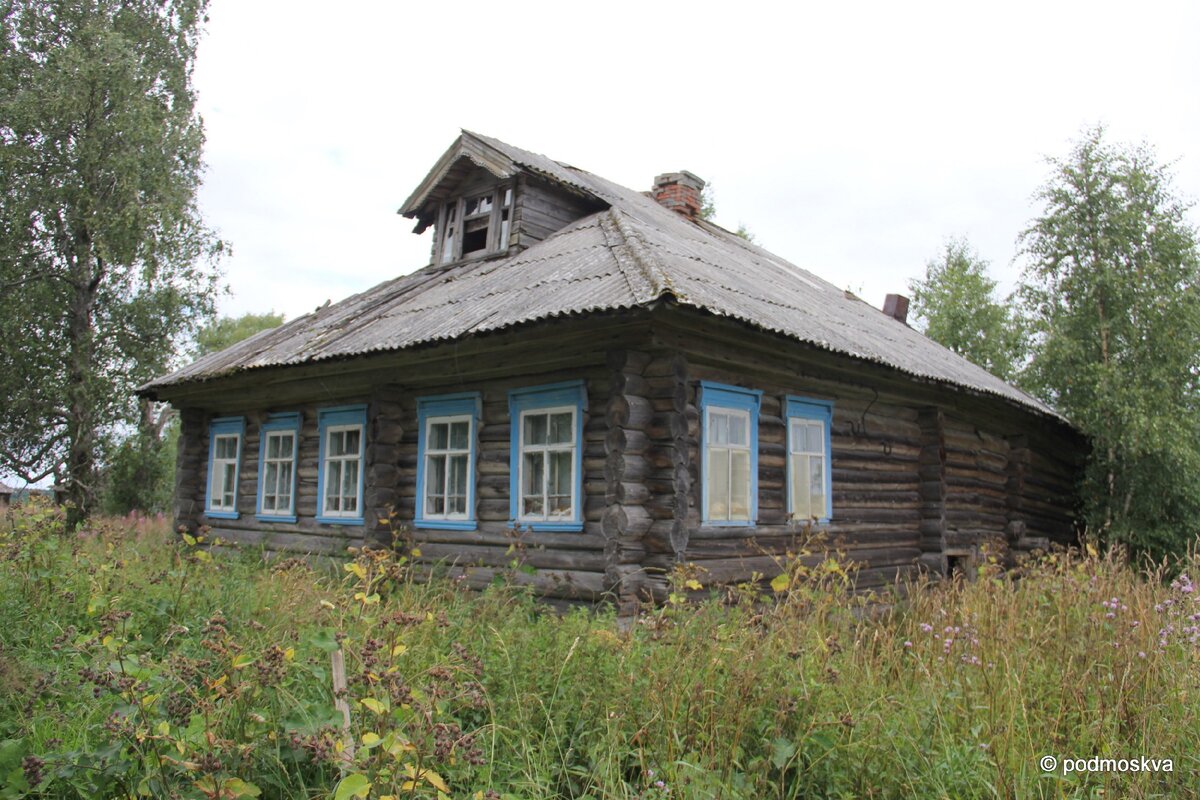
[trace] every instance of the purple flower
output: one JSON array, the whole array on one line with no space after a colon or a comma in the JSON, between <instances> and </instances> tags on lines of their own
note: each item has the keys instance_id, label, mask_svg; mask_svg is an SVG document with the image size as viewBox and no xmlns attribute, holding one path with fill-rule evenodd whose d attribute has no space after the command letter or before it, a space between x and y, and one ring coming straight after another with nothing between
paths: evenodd
<instances>
[{"instance_id":1,"label":"purple flower","mask_svg":"<svg viewBox=\"0 0 1200 800\"><path fill-rule=\"evenodd\" d=\"M919 626L922 632L929 633L933 631L933 626L927 623L921 623Z\"/></svg>"},{"instance_id":2,"label":"purple flower","mask_svg":"<svg viewBox=\"0 0 1200 800\"><path fill-rule=\"evenodd\" d=\"M905 640L903 647L907 648L911 648L914 644L910 641Z\"/></svg>"}]
</instances>

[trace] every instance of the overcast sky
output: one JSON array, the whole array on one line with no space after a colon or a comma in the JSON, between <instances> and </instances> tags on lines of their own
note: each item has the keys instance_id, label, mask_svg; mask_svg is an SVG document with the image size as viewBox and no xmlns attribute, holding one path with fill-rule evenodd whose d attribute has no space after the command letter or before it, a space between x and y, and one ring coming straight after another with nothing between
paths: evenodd
<instances>
[{"instance_id":1,"label":"overcast sky","mask_svg":"<svg viewBox=\"0 0 1200 800\"><path fill-rule=\"evenodd\" d=\"M967 236L1007 288L1018 277L1015 237L1038 211L1033 195L1048 173L1045 157L1066 155L1083 128L1104 122L1113 140L1148 142L1174 167L1180 194L1200 197L1200 4L1182 2L824 3L365 3L357 4L213 0L195 76L207 132L207 177L201 201L208 220L234 248L223 269L231 292L220 305L223 313L282 311L289 319L429 263L430 232L418 237L395 211L464 127L644 190L662 172L686 169L713 183L719 225L746 224L764 247L877 304L918 275L948 236Z\"/></svg>"}]
</instances>

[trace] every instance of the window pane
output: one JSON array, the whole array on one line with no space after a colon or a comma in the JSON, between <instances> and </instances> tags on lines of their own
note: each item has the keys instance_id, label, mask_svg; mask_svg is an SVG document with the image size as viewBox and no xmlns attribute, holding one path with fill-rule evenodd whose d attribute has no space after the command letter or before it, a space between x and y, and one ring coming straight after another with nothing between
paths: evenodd
<instances>
[{"instance_id":1,"label":"window pane","mask_svg":"<svg viewBox=\"0 0 1200 800\"><path fill-rule=\"evenodd\" d=\"M502 206L507 207L511 205L512 197L512 188L507 188L504 192Z\"/></svg>"},{"instance_id":2,"label":"window pane","mask_svg":"<svg viewBox=\"0 0 1200 800\"><path fill-rule=\"evenodd\" d=\"M822 453L824 449L824 436L823 425L819 423L811 423L807 425L807 442L806 449L811 453Z\"/></svg>"},{"instance_id":3,"label":"window pane","mask_svg":"<svg viewBox=\"0 0 1200 800\"><path fill-rule=\"evenodd\" d=\"M823 493L825 480L823 462L823 458L819 456L810 456L810 483L813 495Z\"/></svg>"},{"instance_id":4,"label":"window pane","mask_svg":"<svg viewBox=\"0 0 1200 800\"><path fill-rule=\"evenodd\" d=\"M448 426L444 423L435 423L430 425L429 430L429 441L428 448L436 450L443 450L447 447L448 441Z\"/></svg>"},{"instance_id":5,"label":"window pane","mask_svg":"<svg viewBox=\"0 0 1200 800\"><path fill-rule=\"evenodd\" d=\"M545 455L541 453L526 453L524 457L522 495L542 497L544 486L544 461Z\"/></svg>"},{"instance_id":6,"label":"window pane","mask_svg":"<svg viewBox=\"0 0 1200 800\"><path fill-rule=\"evenodd\" d=\"M237 456L237 437L231 436L217 436L215 444L215 457L219 459L235 459Z\"/></svg>"},{"instance_id":7,"label":"window pane","mask_svg":"<svg viewBox=\"0 0 1200 800\"><path fill-rule=\"evenodd\" d=\"M446 457L442 455L432 455L427 458L427 469L425 479L425 492L428 499L438 498L437 511L434 505L427 506L427 512L432 513L442 513L440 502L445 490L445 467Z\"/></svg>"},{"instance_id":8,"label":"window pane","mask_svg":"<svg viewBox=\"0 0 1200 800\"><path fill-rule=\"evenodd\" d=\"M360 429L345 430L345 454L350 455L357 455L360 449L361 431Z\"/></svg>"},{"instance_id":9,"label":"window pane","mask_svg":"<svg viewBox=\"0 0 1200 800\"><path fill-rule=\"evenodd\" d=\"M546 444L547 438L547 423L548 417L544 414L531 414L525 416L524 443L531 445L542 445Z\"/></svg>"},{"instance_id":10,"label":"window pane","mask_svg":"<svg viewBox=\"0 0 1200 800\"><path fill-rule=\"evenodd\" d=\"M330 431L327 435L327 446L328 456L337 456L344 454L344 437L342 431Z\"/></svg>"},{"instance_id":11,"label":"window pane","mask_svg":"<svg viewBox=\"0 0 1200 800\"><path fill-rule=\"evenodd\" d=\"M278 510L290 510L291 506L292 463L288 462L282 462L278 468L278 481L277 500L275 508Z\"/></svg>"},{"instance_id":12,"label":"window pane","mask_svg":"<svg viewBox=\"0 0 1200 800\"><path fill-rule=\"evenodd\" d=\"M728 416L730 429L729 430L729 441L731 444L744 446L748 445L748 421L746 417L738 414L732 414Z\"/></svg>"},{"instance_id":13,"label":"window pane","mask_svg":"<svg viewBox=\"0 0 1200 800\"><path fill-rule=\"evenodd\" d=\"M340 510L340 504L338 501L338 490L341 483L342 472L341 468L342 466L341 462L329 462L327 465L325 488L325 511L336 511Z\"/></svg>"},{"instance_id":14,"label":"window pane","mask_svg":"<svg viewBox=\"0 0 1200 800\"><path fill-rule=\"evenodd\" d=\"M447 230L444 239L444 244L442 254L442 263L447 263L453 260L454 242L455 235L453 228Z\"/></svg>"},{"instance_id":15,"label":"window pane","mask_svg":"<svg viewBox=\"0 0 1200 800\"><path fill-rule=\"evenodd\" d=\"M264 473L264 492L262 502L263 510L275 510L276 495L278 494L278 474L279 466L275 463L268 462L265 466Z\"/></svg>"},{"instance_id":16,"label":"window pane","mask_svg":"<svg viewBox=\"0 0 1200 800\"><path fill-rule=\"evenodd\" d=\"M730 452L731 466L730 489L730 508L729 519L734 520L750 520L750 455L748 451L735 450Z\"/></svg>"},{"instance_id":17,"label":"window pane","mask_svg":"<svg viewBox=\"0 0 1200 800\"><path fill-rule=\"evenodd\" d=\"M810 501L809 458L802 455L792 457L791 465L792 469L792 516L798 519L808 519L812 518Z\"/></svg>"},{"instance_id":18,"label":"window pane","mask_svg":"<svg viewBox=\"0 0 1200 800\"><path fill-rule=\"evenodd\" d=\"M344 510L354 510L355 507L352 501L357 496L358 470L358 462L354 460L345 461L343 472L342 494L345 499L344 504Z\"/></svg>"},{"instance_id":19,"label":"window pane","mask_svg":"<svg viewBox=\"0 0 1200 800\"><path fill-rule=\"evenodd\" d=\"M234 490L234 485L236 469L234 464L223 464L224 473L222 486L225 494L232 494Z\"/></svg>"},{"instance_id":20,"label":"window pane","mask_svg":"<svg viewBox=\"0 0 1200 800\"><path fill-rule=\"evenodd\" d=\"M573 414L569 412L565 413L557 413L550 416L550 429L549 442L553 444L568 444L573 441L572 420Z\"/></svg>"},{"instance_id":21,"label":"window pane","mask_svg":"<svg viewBox=\"0 0 1200 800\"><path fill-rule=\"evenodd\" d=\"M467 458L464 454L450 459L449 483L447 489L447 495L458 497L465 497L467 490Z\"/></svg>"},{"instance_id":22,"label":"window pane","mask_svg":"<svg viewBox=\"0 0 1200 800\"><path fill-rule=\"evenodd\" d=\"M558 496L565 496L569 499L572 490L574 454L570 451L558 451L550 454L550 470L549 493Z\"/></svg>"},{"instance_id":23,"label":"window pane","mask_svg":"<svg viewBox=\"0 0 1200 800\"><path fill-rule=\"evenodd\" d=\"M708 496L708 519L728 520L729 496L729 450L710 447L707 464Z\"/></svg>"},{"instance_id":24,"label":"window pane","mask_svg":"<svg viewBox=\"0 0 1200 800\"><path fill-rule=\"evenodd\" d=\"M266 458L271 459L279 458L280 441L278 436L273 434L268 434L266 441Z\"/></svg>"},{"instance_id":25,"label":"window pane","mask_svg":"<svg viewBox=\"0 0 1200 800\"><path fill-rule=\"evenodd\" d=\"M709 433L709 444L724 446L729 443L729 420L726 414L710 410L709 417L711 429Z\"/></svg>"},{"instance_id":26,"label":"window pane","mask_svg":"<svg viewBox=\"0 0 1200 800\"><path fill-rule=\"evenodd\" d=\"M450 448L460 450L468 449L469 423L465 421L453 423L450 427Z\"/></svg>"}]
</instances>

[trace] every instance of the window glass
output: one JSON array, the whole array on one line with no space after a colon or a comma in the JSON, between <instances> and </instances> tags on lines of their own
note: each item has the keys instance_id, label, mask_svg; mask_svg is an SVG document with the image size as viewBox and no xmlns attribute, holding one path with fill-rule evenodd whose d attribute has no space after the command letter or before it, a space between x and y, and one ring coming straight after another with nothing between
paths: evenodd
<instances>
[{"instance_id":1,"label":"window glass","mask_svg":"<svg viewBox=\"0 0 1200 800\"><path fill-rule=\"evenodd\" d=\"M470 505L469 499L473 441L472 442L472 417L431 416L425 419L425 435L422 444L423 471L421 477L423 496L418 522L438 520L468 520ZM429 399L421 402L436 404L438 399Z\"/></svg>"},{"instance_id":2,"label":"window glass","mask_svg":"<svg viewBox=\"0 0 1200 800\"><path fill-rule=\"evenodd\" d=\"M788 447L789 489L789 510L793 519L804 521L827 519L831 513L828 493L830 456L827 447L827 428L831 413L826 406L808 402L789 401Z\"/></svg>"},{"instance_id":3,"label":"window glass","mask_svg":"<svg viewBox=\"0 0 1200 800\"><path fill-rule=\"evenodd\" d=\"M324 432L322 515L329 517L345 517L357 520L361 515L363 423L352 424L322 425ZM351 412L330 412L334 419L344 418Z\"/></svg>"},{"instance_id":4,"label":"window glass","mask_svg":"<svg viewBox=\"0 0 1200 800\"><path fill-rule=\"evenodd\" d=\"M572 409L526 411L522 418L521 491L521 518L527 520L556 520L573 519L576 515L575 503L576 471L576 411Z\"/></svg>"}]
</instances>

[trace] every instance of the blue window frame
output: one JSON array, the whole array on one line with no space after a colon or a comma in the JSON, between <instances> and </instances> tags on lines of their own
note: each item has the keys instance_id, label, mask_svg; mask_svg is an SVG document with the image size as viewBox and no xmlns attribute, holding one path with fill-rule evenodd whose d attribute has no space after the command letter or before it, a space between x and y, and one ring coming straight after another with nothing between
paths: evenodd
<instances>
[{"instance_id":1,"label":"blue window frame","mask_svg":"<svg viewBox=\"0 0 1200 800\"><path fill-rule=\"evenodd\" d=\"M583 497L582 484L584 416L587 408L586 386L584 380L579 380L514 390L508 394L511 425L510 490L510 524L538 531L583 531Z\"/></svg>"},{"instance_id":2,"label":"blue window frame","mask_svg":"<svg viewBox=\"0 0 1200 800\"><path fill-rule=\"evenodd\" d=\"M704 524L719 526L753 526L757 518L758 421L762 392L730 385L700 381L700 405L702 425L702 462L701 467L702 501L701 517Z\"/></svg>"},{"instance_id":3,"label":"blue window frame","mask_svg":"<svg viewBox=\"0 0 1200 800\"><path fill-rule=\"evenodd\" d=\"M322 523L353 525L363 524L364 466L366 415L366 405L357 405L319 410L318 414L319 432L318 513L316 520Z\"/></svg>"},{"instance_id":4,"label":"blue window frame","mask_svg":"<svg viewBox=\"0 0 1200 800\"><path fill-rule=\"evenodd\" d=\"M237 508L238 483L240 478L240 465L245 428L244 417L224 417L211 420L209 426L210 438L208 460L208 478L205 501L205 513L208 517L222 519L237 519L239 515Z\"/></svg>"},{"instance_id":5,"label":"blue window frame","mask_svg":"<svg viewBox=\"0 0 1200 800\"><path fill-rule=\"evenodd\" d=\"M296 470L300 437L300 413L271 414L260 428L258 490L256 518L262 521L296 522Z\"/></svg>"},{"instance_id":6,"label":"blue window frame","mask_svg":"<svg viewBox=\"0 0 1200 800\"><path fill-rule=\"evenodd\" d=\"M786 410L788 453L787 461L788 501L788 514L792 520L826 522L832 518L831 427L833 406L832 402L792 396L787 396Z\"/></svg>"},{"instance_id":7,"label":"blue window frame","mask_svg":"<svg viewBox=\"0 0 1200 800\"><path fill-rule=\"evenodd\" d=\"M418 398L418 453L416 527L439 529L472 530L476 528L475 501L478 420L481 414L481 395L477 392Z\"/></svg>"}]
</instances>

